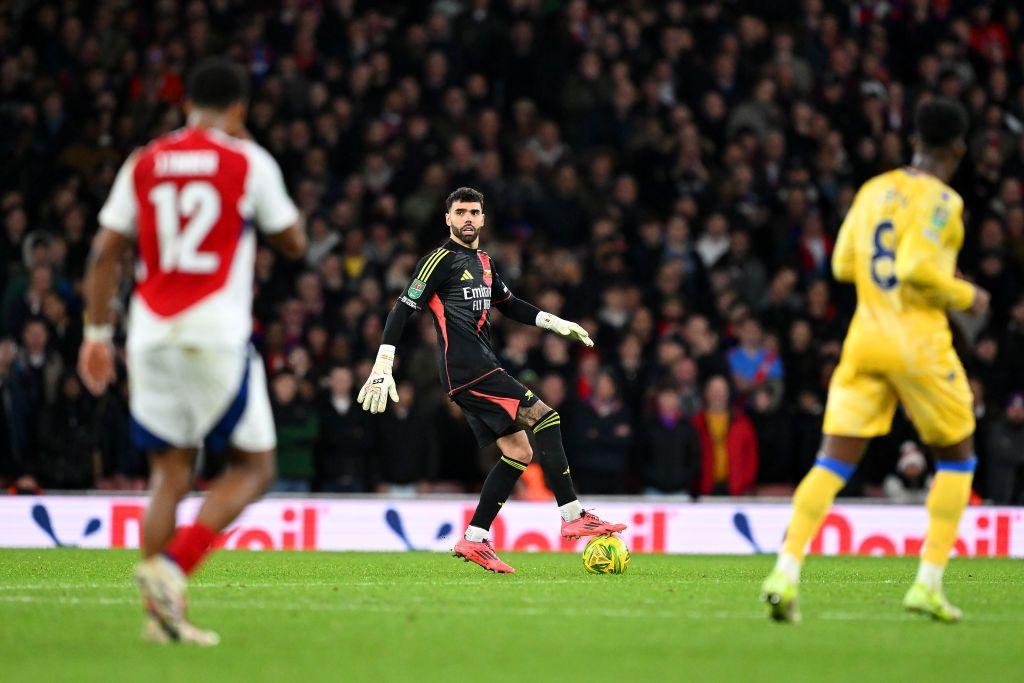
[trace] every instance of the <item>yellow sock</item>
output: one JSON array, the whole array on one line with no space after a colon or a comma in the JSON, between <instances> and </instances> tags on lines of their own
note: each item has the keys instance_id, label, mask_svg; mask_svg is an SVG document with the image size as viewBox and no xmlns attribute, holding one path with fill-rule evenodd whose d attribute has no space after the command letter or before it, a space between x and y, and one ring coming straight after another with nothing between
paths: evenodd
<instances>
[{"instance_id":1,"label":"yellow sock","mask_svg":"<svg viewBox=\"0 0 1024 683\"><path fill-rule=\"evenodd\" d=\"M794 493L792 517L788 526L782 552L790 556L799 562L803 559L809 542L817 532L836 496L845 485L856 466L831 458L819 456L815 465L801 482Z\"/></svg>"},{"instance_id":2,"label":"yellow sock","mask_svg":"<svg viewBox=\"0 0 1024 683\"><path fill-rule=\"evenodd\" d=\"M936 474L926 504L929 515L929 523L921 557L922 561L943 569L947 564L950 551L956 540L958 526L961 515L969 500L976 457L966 461L939 461Z\"/></svg>"}]
</instances>

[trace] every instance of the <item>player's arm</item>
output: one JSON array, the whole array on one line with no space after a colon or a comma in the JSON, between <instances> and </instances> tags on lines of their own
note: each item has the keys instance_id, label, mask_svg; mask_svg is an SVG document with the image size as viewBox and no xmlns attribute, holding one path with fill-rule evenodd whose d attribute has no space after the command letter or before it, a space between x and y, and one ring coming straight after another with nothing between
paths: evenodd
<instances>
[{"instance_id":1,"label":"player's arm","mask_svg":"<svg viewBox=\"0 0 1024 683\"><path fill-rule=\"evenodd\" d=\"M387 316L380 345L372 371L357 396L357 401L366 410L372 413L382 413L386 409L388 397L393 401L398 402L397 388L392 373L397 345L401 338L407 322L414 314L422 309L422 302L428 301L447 277L449 251L440 247L421 259L414 269L414 276Z\"/></svg>"},{"instance_id":2,"label":"player's arm","mask_svg":"<svg viewBox=\"0 0 1024 683\"><path fill-rule=\"evenodd\" d=\"M83 295L85 302L85 321L82 344L79 354L78 371L87 389L95 395L102 394L115 378L112 343L114 328L109 321L110 303L116 294L120 272L119 265L123 256L131 247L135 234L138 209L133 186L133 175L137 155L132 153L118 172L110 193L98 217L100 228L92 243L83 282Z\"/></svg>"},{"instance_id":3,"label":"player's arm","mask_svg":"<svg viewBox=\"0 0 1024 683\"><path fill-rule=\"evenodd\" d=\"M855 282L855 272L854 227L851 219L855 214L852 206L838 233L832 257L832 268L835 279L841 282Z\"/></svg>"},{"instance_id":4,"label":"player's arm","mask_svg":"<svg viewBox=\"0 0 1024 683\"><path fill-rule=\"evenodd\" d=\"M832 257L832 268L834 277L839 282L855 282L855 250L854 245L857 222L863 220L861 207L864 203L860 199L864 191L863 186L851 203L837 236Z\"/></svg>"},{"instance_id":5,"label":"player's arm","mask_svg":"<svg viewBox=\"0 0 1024 683\"><path fill-rule=\"evenodd\" d=\"M101 227L92 243L83 284L83 294L85 301L85 320L82 345L79 355L79 373L87 389L95 395L101 395L115 378L112 344L114 331L113 326L109 321L110 303L117 291L120 272L120 263L124 254L132 245L130 238L115 230Z\"/></svg>"},{"instance_id":6,"label":"player's arm","mask_svg":"<svg viewBox=\"0 0 1024 683\"><path fill-rule=\"evenodd\" d=\"M498 273L492 261L493 281L493 293L491 306L501 311L503 315L511 319L524 324L532 325L536 324L537 316L542 313L537 307L515 296L504 282Z\"/></svg>"},{"instance_id":7,"label":"player's arm","mask_svg":"<svg viewBox=\"0 0 1024 683\"><path fill-rule=\"evenodd\" d=\"M306 233L301 221L299 220L283 230L266 236L267 241L273 249L285 257L293 261L301 259L306 252L308 241Z\"/></svg>"},{"instance_id":8,"label":"player's arm","mask_svg":"<svg viewBox=\"0 0 1024 683\"><path fill-rule=\"evenodd\" d=\"M253 143L254 151L251 156L253 167L253 187L252 191L253 217L260 231L273 249L290 260L298 260L305 254L308 242L301 215L294 203L288 195L280 168L269 152Z\"/></svg>"},{"instance_id":9,"label":"player's arm","mask_svg":"<svg viewBox=\"0 0 1024 683\"><path fill-rule=\"evenodd\" d=\"M941 202L905 233L897 250L895 262L895 275L902 284L917 289L929 300L946 309L965 310L976 306L976 300L985 299L979 295L980 290L970 283L944 271L937 265L940 261L948 221L961 221L959 206L954 217L947 203Z\"/></svg>"},{"instance_id":10,"label":"player's arm","mask_svg":"<svg viewBox=\"0 0 1024 683\"><path fill-rule=\"evenodd\" d=\"M553 332L569 339L580 342L591 348L594 343L585 329L576 323L562 319L550 313L542 311L535 306L515 296L494 269L494 285L495 295L492 299L492 306L500 310L503 314L511 319L524 324L534 325Z\"/></svg>"}]
</instances>

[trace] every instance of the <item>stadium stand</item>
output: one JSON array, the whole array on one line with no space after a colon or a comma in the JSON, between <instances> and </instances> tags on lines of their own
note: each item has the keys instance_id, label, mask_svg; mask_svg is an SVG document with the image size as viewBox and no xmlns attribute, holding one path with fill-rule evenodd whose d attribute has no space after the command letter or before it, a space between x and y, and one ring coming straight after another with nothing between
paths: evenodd
<instances>
[{"instance_id":1,"label":"stadium stand","mask_svg":"<svg viewBox=\"0 0 1024 683\"><path fill-rule=\"evenodd\" d=\"M352 398L369 370L387 311L420 254L444 239L443 198L454 187L470 184L486 193L488 222L484 243L519 296L584 324L598 343L592 351L507 321L497 323L504 363L563 415L568 456L583 493L782 493L809 469L818 446L824 395L855 300L852 288L834 283L828 263L836 231L859 183L908 160L912 107L933 93L959 98L971 112L970 151L952 185L964 196L967 239L959 268L993 294L987 320L954 322L976 397L980 466L976 489L999 502L1022 501L1019 466L1024 382L1024 25L1016 3L945 0L654 1L440 0L428 2L169 0L147 3L7 2L0 12L0 283L0 480L12 490L144 487L146 460L129 445L125 377L100 401L87 396L73 372L81 333L81 279L98 209L122 160L139 144L182 125L183 76L200 57L223 53L246 65L253 84L248 130L277 157L308 226L312 246L306 261L294 267L262 248L257 257L256 342L271 375L283 491L473 491L487 470L468 429L437 383L431 326L424 316L405 335L397 370L402 401L384 416L369 417ZM920 454L911 425L899 417L893 434L876 442L847 492L878 496L921 488ZM122 305L130 290L132 266L125 262ZM534 476L524 496L544 495Z\"/></svg>"}]
</instances>

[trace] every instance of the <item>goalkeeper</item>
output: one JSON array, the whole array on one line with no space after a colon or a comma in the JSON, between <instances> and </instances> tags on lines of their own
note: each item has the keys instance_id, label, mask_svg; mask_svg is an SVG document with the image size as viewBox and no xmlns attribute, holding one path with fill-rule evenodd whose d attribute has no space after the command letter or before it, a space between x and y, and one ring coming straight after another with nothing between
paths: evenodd
<instances>
[{"instance_id":1,"label":"goalkeeper","mask_svg":"<svg viewBox=\"0 0 1024 683\"><path fill-rule=\"evenodd\" d=\"M562 518L561 535L566 538L602 535L625 530L625 525L607 523L582 508L575 493L561 437L560 416L502 368L492 347L489 314L492 304L513 320L546 329L590 347L594 343L580 325L561 319L515 297L501 279L487 253L477 248L485 221L483 194L471 188L458 188L447 197L445 219L450 239L418 262L412 280L388 316L375 364L358 397L359 404L372 413L383 413L389 399L398 402L392 371L396 347L408 318L425 306L432 312L438 343L438 364L441 380L451 400L460 406L481 448L495 442L502 454L484 482L478 505L464 536L455 546L454 554L497 573L510 573L515 570L497 557L488 537L490 526L534 455L526 430L532 430L544 475L555 496Z\"/></svg>"}]
</instances>

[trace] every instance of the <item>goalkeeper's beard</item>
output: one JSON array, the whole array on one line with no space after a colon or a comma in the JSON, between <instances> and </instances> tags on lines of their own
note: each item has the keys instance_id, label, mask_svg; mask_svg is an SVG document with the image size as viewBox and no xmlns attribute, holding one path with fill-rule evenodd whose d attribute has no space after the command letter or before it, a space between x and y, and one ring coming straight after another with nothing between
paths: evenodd
<instances>
[{"instance_id":1,"label":"goalkeeper's beard","mask_svg":"<svg viewBox=\"0 0 1024 683\"><path fill-rule=\"evenodd\" d=\"M471 248L479 237L481 229L474 226L453 227L452 226L450 233L454 240ZM467 228L471 229L473 233L464 232Z\"/></svg>"}]
</instances>

